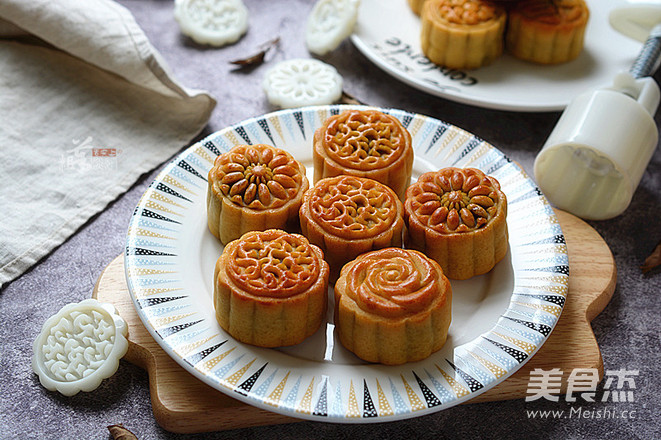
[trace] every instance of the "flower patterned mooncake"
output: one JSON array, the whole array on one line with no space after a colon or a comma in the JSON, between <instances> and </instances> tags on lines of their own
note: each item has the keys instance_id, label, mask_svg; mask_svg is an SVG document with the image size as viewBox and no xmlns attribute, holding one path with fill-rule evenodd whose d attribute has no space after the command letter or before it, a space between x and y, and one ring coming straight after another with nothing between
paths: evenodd
<instances>
[{"instance_id":1,"label":"flower patterned mooncake","mask_svg":"<svg viewBox=\"0 0 661 440\"><path fill-rule=\"evenodd\" d=\"M424 173L407 191L405 205L405 219L408 229L406 245L421 251L438 262L447 276L452 279L465 279L488 272L506 255L508 247L508 234L506 221L507 209L507 200L497 180L474 168L455 168L451 167L435 172Z\"/></svg>"},{"instance_id":2,"label":"flower patterned mooncake","mask_svg":"<svg viewBox=\"0 0 661 440\"><path fill-rule=\"evenodd\" d=\"M577 58L584 46L584 36L589 16L589 10L584 0L524 0L515 3L509 13L509 20L506 35L506 49L517 58L542 64L556 64L566 62Z\"/></svg>"},{"instance_id":3,"label":"flower patterned mooncake","mask_svg":"<svg viewBox=\"0 0 661 440\"><path fill-rule=\"evenodd\" d=\"M271 230L249 232L228 244L216 264L214 276L214 303L217 319L221 327L239 341L263 347L274 347L298 344L317 330L325 317L328 290L329 268L323 257L323 252L300 234L291 234L281 230Z\"/></svg>"},{"instance_id":4,"label":"flower patterned mooncake","mask_svg":"<svg viewBox=\"0 0 661 440\"><path fill-rule=\"evenodd\" d=\"M284 229L288 224L296 226L299 209L303 195L309 186L305 173L305 167L286 151L264 144L239 145L217 157L208 175L207 211L209 230L225 244L249 231L276 228Z\"/></svg>"},{"instance_id":5,"label":"flower patterned mooncake","mask_svg":"<svg viewBox=\"0 0 661 440\"><path fill-rule=\"evenodd\" d=\"M320 180L316 185L305 193L300 210L300 222L303 233L311 242L321 247L331 268L331 280L335 280L342 266L360 254L371 250L394 246L401 246L404 223L403 216L403 205L392 189L381 183L374 180L351 176L337 176Z\"/></svg>"},{"instance_id":6,"label":"flower patterned mooncake","mask_svg":"<svg viewBox=\"0 0 661 440\"><path fill-rule=\"evenodd\" d=\"M418 251L395 248L386 248L361 255L344 266L335 287L335 324L341 343L360 358L372 362L394 365L424 359L442 347L446 341L451 318L452 289L439 264Z\"/></svg>"},{"instance_id":7,"label":"flower patterned mooncake","mask_svg":"<svg viewBox=\"0 0 661 440\"><path fill-rule=\"evenodd\" d=\"M314 183L325 177L331 177L343 174L369 178L380 182L392 188L401 200L410 181L414 155L411 135L396 117L376 110L349 110L327 119L321 127L316 130L313 141Z\"/></svg>"},{"instance_id":8,"label":"flower patterned mooncake","mask_svg":"<svg viewBox=\"0 0 661 440\"><path fill-rule=\"evenodd\" d=\"M423 53L434 63L451 69L473 69L489 64L503 53L503 37L505 30L507 14L504 8L487 0L428 0L423 5L421 15L422 26L421 37L421 45Z\"/></svg>"}]
</instances>

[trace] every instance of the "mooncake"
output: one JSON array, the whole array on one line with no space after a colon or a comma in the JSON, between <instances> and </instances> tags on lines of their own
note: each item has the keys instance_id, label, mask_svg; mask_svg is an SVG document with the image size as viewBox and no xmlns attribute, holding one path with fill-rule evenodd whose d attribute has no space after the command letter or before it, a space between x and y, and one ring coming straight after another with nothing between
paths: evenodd
<instances>
[{"instance_id":1,"label":"mooncake","mask_svg":"<svg viewBox=\"0 0 661 440\"><path fill-rule=\"evenodd\" d=\"M295 226L298 222L298 212L304 192L308 189L309 184L305 174L305 167L286 151L264 144L239 145L217 157L208 175L207 210L209 230L224 244L238 238L248 231L276 228L285 229L288 224Z\"/></svg>"},{"instance_id":2,"label":"mooncake","mask_svg":"<svg viewBox=\"0 0 661 440\"><path fill-rule=\"evenodd\" d=\"M507 200L497 180L474 168L457 168L452 167L421 175L418 181L410 186L406 192L405 217L407 228L406 245L421 251L438 262L449 279L465 279L488 272L506 255L508 247L508 233L506 221L507 209Z\"/></svg>"},{"instance_id":3,"label":"mooncake","mask_svg":"<svg viewBox=\"0 0 661 440\"><path fill-rule=\"evenodd\" d=\"M264 231L252 231L229 243L216 263L214 277L214 303L217 320L222 328L239 341L263 347L274 347L298 344L317 330L324 319L327 301L329 272L328 264L324 261L322 251L300 234L291 234L281 230L272 229Z\"/></svg>"},{"instance_id":4,"label":"mooncake","mask_svg":"<svg viewBox=\"0 0 661 440\"><path fill-rule=\"evenodd\" d=\"M344 266L335 287L335 299L334 322L342 345L365 361L394 365L424 359L442 347L446 341L451 318L452 289L439 264L418 251L398 248L386 248L361 255Z\"/></svg>"},{"instance_id":5,"label":"mooncake","mask_svg":"<svg viewBox=\"0 0 661 440\"><path fill-rule=\"evenodd\" d=\"M403 216L403 205L393 190L381 183L371 179L352 176L336 176L321 180L305 193L300 210L300 223L303 234L313 243L319 246L323 251L331 269L331 281L335 280L342 266L360 254L371 250L394 246L401 246L404 223Z\"/></svg>"},{"instance_id":6,"label":"mooncake","mask_svg":"<svg viewBox=\"0 0 661 440\"><path fill-rule=\"evenodd\" d=\"M407 0L410 8L416 15L420 15L423 6L426 1L427 0Z\"/></svg>"},{"instance_id":7,"label":"mooncake","mask_svg":"<svg viewBox=\"0 0 661 440\"><path fill-rule=\"evenodd\" d=\"M344 174L373 179L391 187L402 201L404 193L410 182L414 155L411 135L397 118L377 110L362 110L354 109L329 117L315 133L313 142L314 178L315 182L323 178Z\"/></svg>"},{"instance_id":8,"label":"mooncake","mask_svg":"<svg viewBox=\"0 0 661 440\"><path fill-rule=\"evenodd\" d=\"M422 29L421 34L421 44L422 50L429 60L436 64L453 69L473 69L487 65L501 55L503 51L503 37L505 29L507 16L504 8L498 4L485 0L429 0L424 3L421 14Z\"/></svg>"},{"instance_id":9,"label":"mooncake","mask_svg":"<svg viewBox=\"0 0 661 440\"><path fill-rule=\"evenodd\" d=\"M505 38L507 51L517 58L542 64L556 64L570 61L578 57L584 47L584 36L589 16L589 10L584 0L522 0L513 4L509 14L509 23Z\"/></svg>"}]
</instances>

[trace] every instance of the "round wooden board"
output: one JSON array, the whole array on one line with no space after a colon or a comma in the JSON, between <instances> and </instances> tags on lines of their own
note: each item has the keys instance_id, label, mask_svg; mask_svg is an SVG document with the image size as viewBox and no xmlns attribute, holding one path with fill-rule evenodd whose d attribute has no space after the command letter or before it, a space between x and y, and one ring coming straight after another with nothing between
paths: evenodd
<instances>
[{"instance_id":1,"label":"round wooden board","mask_svg":"<svg viewBox=\"0 0 661 440\"><path fill-rule=\"evenodd\" d=\"M99 277L93 295L98 300L113 304L129 326L129 350L124 359L148 370L153 411L157 422L166 430L182 433L207 432L270 424L294 422L298 419L263 410L238 401L203 383L186 371L165 353L144 327L135 310L126 285L122 254L109 264ZM605 307L613 294L616 283L616 269L612 255L607 245L596 231L577 217L562 211L556 211L567 243L570 270L569 279L569 292L561 318L547 341L523 367L505 381L473 399L469 403L520 398L525 397L531 370L559 368L563 371L563 390L566 390L566 381L573 368L597 368L603 378L603 360L590 323Z\"/></svg>"}]
</instances>

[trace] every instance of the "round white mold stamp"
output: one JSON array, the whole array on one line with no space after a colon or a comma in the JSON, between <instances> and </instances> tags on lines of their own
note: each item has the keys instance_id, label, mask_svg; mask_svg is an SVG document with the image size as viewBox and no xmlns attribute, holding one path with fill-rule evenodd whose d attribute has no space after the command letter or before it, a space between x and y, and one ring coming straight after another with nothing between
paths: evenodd
<instances>
[{"instance_id":1,"label":"round white mold stamp","mask_svg":"<svg viewBox=\"0 0 661 440\"><path fill-rule=\"evenodd\" d=\"M215 46L222 46L236 41L248 30L248 11L241 0L175 0L174 16L180 27L182 33L188 36L198 43Z\"/></svg>"},{"instance_id":2,"label":"round white mold stamp","mask_svg":"<svg viewBox=\"0 0 661 440\"><path fill-rule=\"evenodd\" d=\"M313 59L293 59L279 62L269 70L264 77L263 86L265 92L270 103L281 108L293 108L305 106L331 104L339 100L342 94L342 77L334 67L321 61Z\"/></svg>"},{"instance_id":3,"label":"round white mold stamp","mask_svg":"<svg viewBox=\"0 0 661 440\"><path fill-rule=\"evenodd\" d=\"M342 41L352 34L358 15L360 0L319 0L314 6L307 19L306 34L306 43L308 50L312 53L319 55L324 55L338 47Z\"/></svg>"},{"instance_id":4,"label":"round white mold stamp","mask_svg":"<svg viewBox=\"0 0 661 440\"><path fill-rule=\"evenodd\" d=\"M102 303L94 299L88 299L77 303L66 304L59 312L52 316L45 322L39 335L34 342L33 349L32 368L39 377L41 384L50 391L57 391L66 396L72 396L81 391L91 391L97 388L103 380L113 375L118 369L119 361L128 351L128 326L111 304Z\"/></svg>"}]
</instances>

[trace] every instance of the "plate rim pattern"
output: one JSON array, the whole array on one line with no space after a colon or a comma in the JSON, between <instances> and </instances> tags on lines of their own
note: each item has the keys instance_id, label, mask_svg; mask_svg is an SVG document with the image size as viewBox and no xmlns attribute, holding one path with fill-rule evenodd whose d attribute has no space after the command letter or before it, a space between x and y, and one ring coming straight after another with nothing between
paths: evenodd
<instances>
[{"instance_id":1,"label":"plate rim pattern","mask_svg":"<svg viewBox=\"0 0 661 440\"><path fill-rule=\"evenodd\" d=\"M210 386L246 403L289 416L310 420L344 423L384 422L425 415L466 401L502 382L532 357L545 341L558 321L566 300L569 269L566 245L557 217L543 194L519 166L490 144L460 128L434 118L397 109L348 105L330 105L281 110L248 119L216 132L189 147L164 167L141 198L130 221L125 248L125 272L131 298L142 322L161 347L182 367ZM369 108L384 111L396 117L412 132L417 155L433 163L443 162L443 166L471 166L481 169L499 180L508 197L508 226L510 230L510 251L522 256L512 263L515 280L509 305L490 330L471 341L454 347L449 358L434 354L425 360L396 367L369 364L350 366L299 360L293 367L286 354L253 347L235 341L197 311L179 273L177 258L177 233L185 224L186 215L200 197L206 198L206 174L216 156L236 144L263 143L279 146L292 137L311 143L312 133L328 116L350 108Z\"/></svg>"}]
</instances>

